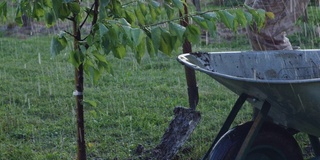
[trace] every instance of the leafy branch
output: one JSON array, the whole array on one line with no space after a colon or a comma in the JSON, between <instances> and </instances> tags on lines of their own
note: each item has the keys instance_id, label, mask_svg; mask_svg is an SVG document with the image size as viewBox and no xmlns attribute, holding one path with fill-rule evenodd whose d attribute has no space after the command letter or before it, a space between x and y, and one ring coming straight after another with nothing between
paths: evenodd
<instances>
[{"instance_id":1,"label":"leafy branch","mask_svg":"<svg viewBox=\"0 0 320 160\"><path fill-rule=\"evenodd\" d=\"M65 31L52 37L50 52L54 56L60 53L70 42L66 39L69 37L73 38L73 49L69 54L69 62L75 66L75 92L77 107L77 113L78 131L78 143L81 143L81 147L78 147L78 153L84 153L78 156L79 159L85 159L85 148L83 121L83 72L90 76L95 84L99 79L104 71L112 73L112 67L106 58L108 54L112 53L114 57L121 59L125 57L127 52L133 52L139 63L146 53L153 56L159 53L170 55L181 47L182 43L186 40L194 44L200 42L201 29L209 30L212 34L216 29L215 22L222 22L229 28L235 31L239 26L243 26L254 23L259 28L263 27L266 17L272 18L273 14L260 9L256 10L249 7L226 10L216 10L193 14L183 17L185 19L192 18L194 23L184 26L174 22L183 20L177 17L179 12L183 14L186 3L180 0L167 0L161 3L161 4L155 0L139 0L124 4L119 0L92 0L88 9L80 0L20 0L16 6L16 22L22 26L22 16L27 15L38 20L44 19L46 23L49 27L54 25L58 20L63 21L69 20L73 23L73 28L72 32ZM0 2L0 16L6 19L7 9L7 2ZM82 39L81 31L85 25L91 19L91 25L90 32Z\"/></svg>"},{"instance_id":2,"label":"leafy branch","mask_svg":"<svg viewBox=\"0 0 320 160\"><path fill-rule=\"evenodd\" d=\"M122 4L120 0L94 0L88 8L77 2L72 0L37 0L33 1L29 0L21 0L17 9L16 21L20 24L22 23L21 19L22 13L29 13L29 15L37 19L44 17L48 26L52 26L59 19L63 21L67 20L80 22L78 29L81 30L90 18L91 20L91 28L89 34L78 40L85 49L82 58L75 57L70 54L70 61L76 67L80 64L85 63L85 70L96 82L98 78L105 69L107 60L90 56L92 52L104 55L111 53L118 58L123 58L129 50L135 53L138 63L146 52L151 55L155 55L159 53L170 55L180 47L185 38L194 44L200 42L200 29L208 30L212 34L216 31L216 22L221 22L234 31L240 26L245 26L254 22L258 28L263 27L266 17L272 17L272 13L265 12L264 10L256 10L247 6L244 8L235 8L224 10L212 10L199 13L189 14L186 18L191 18L193 23L186 27L182 26L178 23L181 19L177 17L179 11L183 11L183 6L185 2L178 0L171 0L165 1L161 4L154 0L141 1L137 0ZM56 55L63 50L65 45L61 38L65 40L65 35L53 36L52 45L59 46L58 49L52 49L52 55ZM5 13L4 6L5 2L0 3L0 15ZM78 36L67 31L63 31L68 35L72 37ZM96 73L92 77L91 73ZM107 71L112 71L108 68ZM95 70L95 72L88 71Z\"/></svg>"}]
</instances>

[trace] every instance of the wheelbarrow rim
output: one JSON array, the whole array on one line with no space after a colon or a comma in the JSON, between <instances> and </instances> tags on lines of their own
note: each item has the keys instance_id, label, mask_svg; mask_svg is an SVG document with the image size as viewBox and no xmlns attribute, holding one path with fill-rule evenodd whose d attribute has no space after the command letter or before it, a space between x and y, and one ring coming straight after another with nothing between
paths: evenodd
<instances>
[{"instance_id":1,"label":"wheelbarrow rim","mask_svg":"<svg viewBox=\"0 0 320 160\"><path fill-rule=\"evenodd\" d=\"M225 78L237 81L255 83L260 83L279 84L286 84L290 83L290 84L309 83L318 83L320 82L320 78L305 79L293 80L265 80L249 78L238 77L220 73L219 72L215 72L205 69L202 68L196 65L189 62L187 56L194 56L190 53L186 53L188 54L182 54L178 56L178 61L183 64L190 68L203 72L207 74L212 75L223 78ZM238 53L236 52L229 52L232 53ZM216 52L219 53L221 52ZM222 51L221 53L223 53Z\"/></svg>"}]
</instances>

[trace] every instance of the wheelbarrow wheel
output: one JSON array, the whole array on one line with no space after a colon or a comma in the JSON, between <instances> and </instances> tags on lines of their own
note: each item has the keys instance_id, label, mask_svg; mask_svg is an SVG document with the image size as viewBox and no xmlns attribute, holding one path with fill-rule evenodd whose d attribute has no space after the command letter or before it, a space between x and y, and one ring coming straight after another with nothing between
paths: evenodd
<instances>
[{"instance_id":1,"label":"wheelbarrow wheel","mask_svg":"<svg viewBox=\"0 0 320 160\"><path fill-rule=\"evenodd\" d=\"M269 123L265 123L262 127L260 131L254 141L248 153L245 158L245 160L254 160L258 159L269 160L303 160L302 152L298 144L291 134L290 134L283 128L275 124ZM217 143L213 148L209 154L210 160L234 160L249 130L252 125L252 122L248 122L238 126L230 130L221 137Z\"/></svg>"}]
</instances>

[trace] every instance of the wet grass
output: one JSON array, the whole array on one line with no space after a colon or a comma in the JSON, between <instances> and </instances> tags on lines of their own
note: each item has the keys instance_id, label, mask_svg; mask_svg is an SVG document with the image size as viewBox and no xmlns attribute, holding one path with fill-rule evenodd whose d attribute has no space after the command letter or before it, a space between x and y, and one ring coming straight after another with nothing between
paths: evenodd
<instances>
[{"instance_id":1,"label":"wet grass","mask_svg":"<svg viewBox=\"0 0 320 160\"><path fill-rule=\"evenodd\" d=\"M73 81L74 69L67 61L67 54L63 53L51 60L49 52L50 37L33 37L28 39L4 38L0 39L0 136L0 159L60 159L76 159L76 135L75 100L72 94L74 87ZM96 101L97 107L85 105L85 122L87 151L88 159L137 159L135 152L136 147L141 144L147 149L151 149L158 144L173 115L173 109L177 106L188 106L187 91L183 66L176 61L176 56L169 57L160 55L154 58L145 57L140 65L134 59L130 53L125 59L119 60L108 56L109 61L113 64L115 75L105 74L97 84L93 85L90 79L86 78L85 83L85 99ZM176 159L199 159L205 154L234 103L237 96L205 74L196 72L199 87L200 101L197 109L202 112L202 120L179 154ZM241 111L233 126L251 120L251 107L247 104ZM222 50L239 50L235 48L229 48L223 44L212 47L198 47L199 50L217 51Z\"/></svg>"},{"instance_id":2,"label":"wet grass","mask_svg":"<svg viewBox=\"0 0 320 160\"><path fill-rule=\"evenodd\" d=\"M0 117L0 137L1 141L0 148L0 158L7 159L74 159L76 155L76 128L73 91L73 68L67 61L67 55L63 53L54 59L50 58L49 49L50 37L35 37L26 39L0 38ZM110 159L117 158L122 159L134 157L134 150L138 144L142 144L146 149L150 149L159 143L161 137L173 116L173 110L175 106L188 106L185 77L183 66L176 61L175 57L160 56L153 58L145 57L140 65L130 55L123 60L108 57L113 64L115 73L114 75L105 74L98 84L93 85L90 79L86 79L85 99L97 102L97 107L86 105L85 110L86 139L89 159ZM198 108L202 113L202 120L185 147L187 151L178 154L181 160L189 157L196 159L204 155L217 131L235 100L236 96L225 88L205 75L197 73L200 92L200 102ZM250 107L247 108L237 123L245 122L249 114Z\"/></svg>"}]
</instances>

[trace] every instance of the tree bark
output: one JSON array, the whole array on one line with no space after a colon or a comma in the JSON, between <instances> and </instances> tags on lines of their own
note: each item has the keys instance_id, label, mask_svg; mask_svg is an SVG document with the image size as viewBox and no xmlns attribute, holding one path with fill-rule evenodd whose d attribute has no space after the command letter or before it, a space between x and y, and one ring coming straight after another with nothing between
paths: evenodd
<instances>
[{"instance_id":1,"label":"tree bark","mask_svg":"<svg viewBox=\"0 0 320 160\"><path fill-rule=\"evenodd\" d=\"M265 11L274 13L275 17L274 19L267 18L265 26L259 32L257 26L252 26L247 28L248 36L250 40L253 50L292 50L292 46L289 40L286 36L286 32L294 27L295 23L300 16L303 15L309 1L310 0L298 0L300 1L291 0L246 0L245 4L252 7L256 9L264 9Z\"/></svg>"},{"instance_id":2,"label":"tree bark","mask_svg":"<svg viewBox=\"0 0 320 160\"><path fill-rule=\"evenodd\" d=\"M83 104L84 80L84 74L83 63L81 63L78 68L75 68L75 90L74 95L76 100L77 126L77 160L86 160L86 149L84 121L84 108ZM73 26L73 33L74 37L73 42L73 50L77 52L77 54L81 52L80 50L80 46L79 42L81 39L81 34L79 26L80 23L78 22L77 17L79 15L73 14L72 20ZM80 3L80 1L77 2Z\"/></svg>"}]
</instances>

